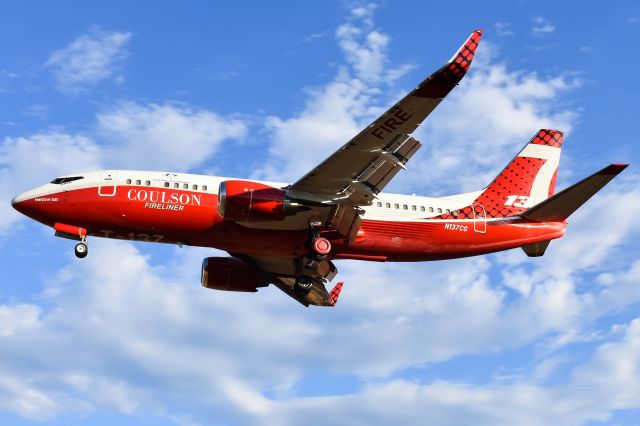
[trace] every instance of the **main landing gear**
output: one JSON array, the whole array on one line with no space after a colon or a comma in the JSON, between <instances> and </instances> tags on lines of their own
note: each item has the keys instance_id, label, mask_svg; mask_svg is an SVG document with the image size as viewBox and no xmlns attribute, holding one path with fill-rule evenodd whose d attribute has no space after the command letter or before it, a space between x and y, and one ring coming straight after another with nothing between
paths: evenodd
<instances>
[{"instance_id":1,"label":"main landing gear","mask_svg":"<svg viewBox=\"0 0 640 426\"><path fill-rule=\"evenodd\" d=\"M81 242L76 245L75 248L75 253L76 257L80 258L84 258L87 256L88 252L88 247L86 239L86 237L81 237Z\"/></svg>"},{"instance_id":2,"label":"main landing gear","mask_svg":"<svg viewBox=\"0 0 640 426\"><path fill-rule=\"evenodd\" d=\"M331 244L329 240L320 236L320 231L322 227L322 221L316 217L309 220L309 233L308 242L309 254L304 263L303 270L312 273L316 272L319 264L324 261L331 250ZM313 287L313 277L303 272L297 276L296 281L293 287L293 291L298 297L303 298L307 296Z\"/></svg>"},{"instance_id":3,"label":"main landing gear","mask_svg":"<svg viewBox=\"0 0 640 426\"><path fill-rule=\"evenodd\" d=\"M301 275L296 278L296 281L293 287L293 290L296 296L303 298L307 296L311 290L313 286L313 280L310 276L306 275Z\"/></svg>"},{"instance_id":4,"label":"main landing gear","mask_svg":"<svg viewBox=\"0 0 640 426\"><path fill-rule=\"evenodd\" d=\"M320 231L322 227L322 221L316 217L309 220L309 234L308 241L310 252L310 257L315 260L324 260L331 250L331 244L329 240L320 236Z\"/></svg>"}]
</instances>

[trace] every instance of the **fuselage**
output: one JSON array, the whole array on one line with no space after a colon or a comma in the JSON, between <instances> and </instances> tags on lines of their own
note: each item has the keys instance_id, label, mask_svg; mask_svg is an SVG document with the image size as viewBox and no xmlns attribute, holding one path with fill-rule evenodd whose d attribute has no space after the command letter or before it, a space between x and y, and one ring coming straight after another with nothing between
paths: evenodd
<instances>
[{"instance_id":1,"label":"fuselage","mask_svg":"<svg viewBox=\"0 0 640 426\"><path fill-rule=\"evenodd\" d=\"M84 228L89 236L151 242L158 242L217 248L235 254L282 256L301 256L307 252L307 223L309 216L317 212L301 212L282 221L254 223L240 223L226 220L218 214L218 186L228 178L190 174L117 170L106 170L65 176L17 196L12 203L18 211L48 226L63 224ZM509 249L561 237L567 225L563 222L529 222L518 217L488 218L480 212L471 218L444 220L437 217L470 204L478 196L477 192L439 198L381 193L371 206L366 207L361 226L354 240L349 241L328 231L323 235L330 239L333 247L329 257L335 259L355 259L379 261L425 261L469 256ZM286 183L262 182L273 187L286 187Z\"/></svg>"}]
</instances>

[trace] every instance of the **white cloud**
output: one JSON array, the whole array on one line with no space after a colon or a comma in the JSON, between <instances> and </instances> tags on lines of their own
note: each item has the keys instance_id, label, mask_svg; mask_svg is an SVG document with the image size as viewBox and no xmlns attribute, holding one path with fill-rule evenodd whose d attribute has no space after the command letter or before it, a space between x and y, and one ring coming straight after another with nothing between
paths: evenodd
<instances>
[{"instance_id":1,"label":"white cloud","mask_svg":"<svg viewBox=\"0 0 640 426\"><path fill-rule=\"evenodd\" d=\"M94 26L87 34L80 36L63 49L58 50L51 54L45 65L51 70L56 80L58 89L67 94L78 94L84 92L102 80L114 75L116 67L127 55L127 46L132 34L128 32L106 31ZM116 81L122 78L116 77Z\"/></svg>"},{"instance_id":2,"label":"white cloud","mask_svg":"<svg viewBox=\"0 0 640 426\"><path fill-rule=\"evenodd\" d=\"M505 36L509 36L514 34L514 31L513 31L510 23L506 22L496 22L494 25L495 30L497 35L501 37Z\"/></svg>"},{"instance_id":3,"label":"white cloud","mask_svg":"<svg viewBox=\"0 0 640 426\"><path fill-rule=\"evenodd\" d=\"M308 43L325 37L328 33L327 31L324 31L320 32L312 33L303 38L303 43Z\"/></svg>"},{"instance_id":4,"label":"white cloud","mask_svg":"<svg viewBox=\"0 0 640 426\"><path fill-rule=\"evenodd\" d=\"M561 95L579 86L582 82L577 78L562 74L546 77L509 69L506 64L495 60L496 46L483 40L469 73L462 82L439 106L415 133L424 146L408 165L408 172L401 174L392 182L390 189L418 192L428 191L432 195L444 195L480 189L488 183L540 128L557 128L569 134L578 118L578 111L561 104ZM419 172L428 169L428 174Z\"/></svg>"},{"instance_id":5,"label":"white cloud","mask_svg":"<svg viewBox=\"0 0 640 426\"><path fill-rule=\"evenodd\" d=\"M191 249L164 266L154 266L129 243L97 241L90 257L81 263L71 263L49 282L41 298L50 307L45 311L33 305L2 305L2 310L21 326L20 332L0 334L0 365L4 366L0 387L0 406L29 418L46 419L57 415L105 411L135 415L147 413L178 420L188 413L191 422L207 422L212 414L231 423L274 424L299 424L303 418L310 424L332 424L346 418L357 424L424 424L424 412L428 409L431 421L441 424L466 423L465 418L475 424L582 424L587 421L606 420L613 409L639 408L637 383L640 378L640 318L622 326L588 358L569 372L567 379L546 384L539 371L560 368L542 360L531 374L512 381L497 380L479 384L447 381L414 382L395 378L398 371L464 353L487 352L520 346L556 319L544 319L556 308L544 306L558 295L527 307L508 301L501 290L489 286L486 274L491 265L486 259L465 260L466 269L449 263L433 264L412 272L403 265L369 265L346 269L350 277L341 306L332 311L303 309L274 288L263 289L257 294L235 294L205 290L197 284L197 259L207 251ZM294 384L307 374L359 374L365 386L342 396L330 393L321 397L297 397ZM118 269L103 267L118 263ZM427 272L430 279L419 281Z\"/></svg>"},{"instance_id":6,"label":"white cloud","mask_svg":"<svg viewBox=\"0 0 640 426\"><path fill-rule=\"evenodd\" d=\"M333 80L325 86L308 90L309 97L302 111L290 118L268 117L266 121L266 128L272 139L270 150L270 157L264 167L256 172L254 177L275 180L292 180L300 177L352 137L373 118L383 111L379 106L379 99L384 88L388 89L396 80L411 70L412 66L405 64L390 67L387 52L390 39L387 35L375 28L372 17L376 6L372 4L354 9L347 23L340 25L336 31L336 38L345 58L347 66L340 66Z\"/></svg>"},{"instance_id":7,"label":"white cloud","mask_svg":"<svg viewBox=\"0 0 640 426\"><path fill-rule=\"evenodd\" d=\"M119 168L142 168L179 171L186 171L204 162L216 152L224 140L243 138L247 130L247 124L239 119L224 117L210 111L195 109L183 105L163 104L152 104L142 105L130 102L118 105L111 110L97 114L97 134L99 138L107 141L105 162Z\"/></svg>"},{"instance_id":8,"label":"white cloud","mask_svg":"<svg viewBox=\"0 0 640 426\"><path fill-rule=\"evenodd\" d=\"M274 411L282 417L279 424L297 424L303 421L307 424L339 424L344 419L349 419L349 424L393 424L416 425L430 424L479 425L512 424L537 425L559 424L568 425L580 425L595 421L608 421L613 410L639 408L640 348L640 319L635 319L628 324L621 340L601 345L589 359L577 368L566 382L547 387L524 381L510 384L490 383L479 385L442 381L436 381L424 384L402 380L396 380L368 385L360 392L346 395L292 399L277 402Z\"/></svg>"},{"instance_id":9,"label":"white cloud","mask_svg":"<svg viewBox=\"0 0 640 426\"><path fill-rule=\"evenodd\" d=\"M532 33L537 36L540 36L551 33L555 31L556 27L549 22L549 21L542 17L535 17L533 20L534 24L532 27Z\"/></svg>"}]
</instances>

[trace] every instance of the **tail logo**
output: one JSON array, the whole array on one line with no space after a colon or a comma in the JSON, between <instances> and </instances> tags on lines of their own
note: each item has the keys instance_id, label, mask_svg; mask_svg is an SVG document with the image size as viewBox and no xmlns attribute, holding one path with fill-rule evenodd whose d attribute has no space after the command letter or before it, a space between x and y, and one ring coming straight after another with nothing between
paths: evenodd
<instances>
[{"instance_id":1,"label":"tail logo","mask_svg":"<svg viewBox=\"0 0 640 426\"><path fill-rule=\"evenodd\" d=\"M525 208L529 208L538 203L544 200L544 197L543 199L528 196L518 195L509 195L504 205L504 206Z\"/></svg>"}]
</instances>

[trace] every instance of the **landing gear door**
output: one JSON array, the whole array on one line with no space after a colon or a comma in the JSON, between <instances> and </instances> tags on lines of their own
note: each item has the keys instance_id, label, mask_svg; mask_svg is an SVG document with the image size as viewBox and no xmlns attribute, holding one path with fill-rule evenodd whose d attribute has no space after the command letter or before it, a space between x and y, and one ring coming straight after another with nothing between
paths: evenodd
<instances>
[{"instance_id":1,"label":"landing gear door","mask_svg":"<svg viewBox=\"0 0 640 426\"><path fill-rule=\"evenodd\" d=\"M483 205L477 204L473 204L474 224L474 232L483 234L486 233L487 226L486 223L486 211Z\"/></svg>"},{"instance_id":2,"label":"landing gear door","mask_svg":"<svg viewBox=\"0 0 640 426\"><path fill-rule=\"evenodd\" d=\"M100 180L98 188L98 196L115 196L117 188L117 172L113 171L103 171L101 174Z\"/></svg>"}]
</instances>

